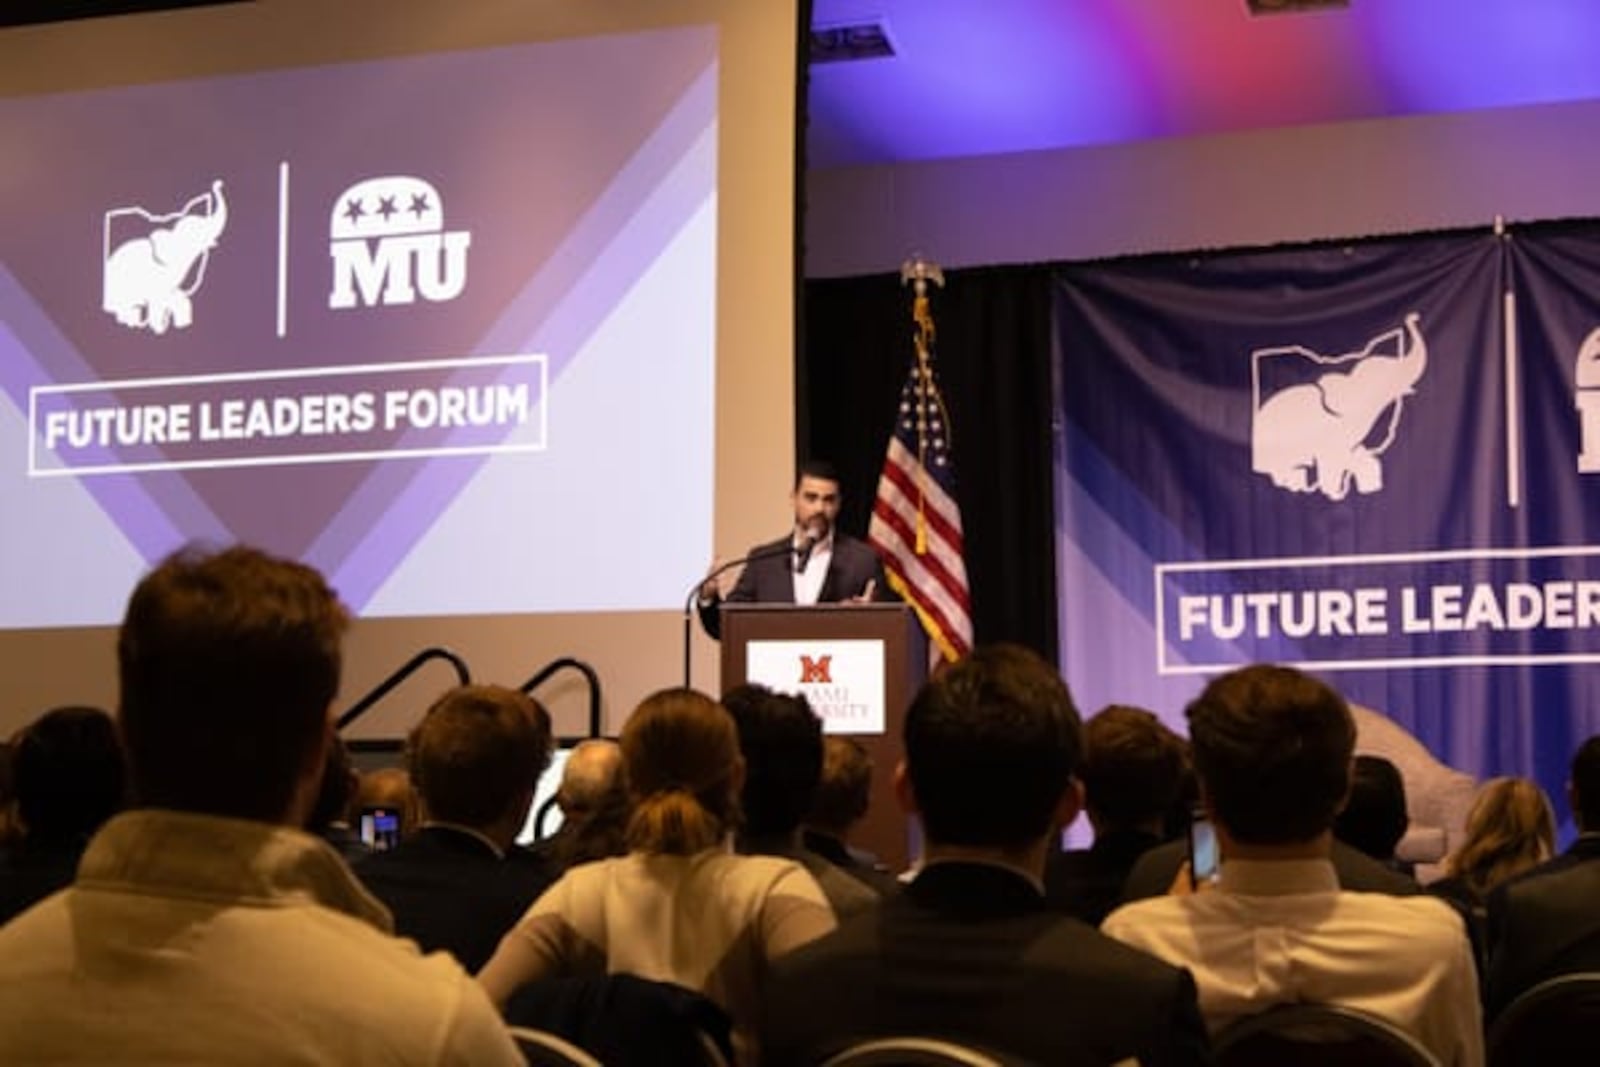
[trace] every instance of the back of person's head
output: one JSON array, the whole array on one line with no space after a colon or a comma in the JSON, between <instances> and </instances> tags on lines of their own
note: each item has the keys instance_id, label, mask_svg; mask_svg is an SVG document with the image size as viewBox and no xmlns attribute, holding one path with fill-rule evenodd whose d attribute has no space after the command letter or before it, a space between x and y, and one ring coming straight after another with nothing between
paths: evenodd
<instances>
[{"instance_id":1,"label":"back of person's head","mask_svg":"<svg viewBox=\"0 0 1600 1067\"><path fill-rule=\"evenodd\" d=\"M557 798L562 810L563 820L559 832L552 841L551 860L562 871L574 865L623 854L627 851L627 825L632 813L632 803L627 791L620 747L614 740L590 739L576 745L566 762Z\"/></svg>"},{"instance_id":2,"label":"back of person's head","mask_svg":"<svg viewBox=\"0 0 1600 1067\"><path fill-rule=\"evenodd\" d=\"M852 737L826 734L823 739L823 757L821 774L811 808L805 820L806 825L841 838L847 835L851 827L865 816L869 807L874 764L864 746Z\"/></svg>"},{"instance_id":3,"label":"back of person's head","mask_svg":"<svg viewBox=\"0 0 1600 1067\"><path fill-rule=\"evenodd\" d=\"M1129 829L1152 823L1161 823L1180 795L1188 758L1186 742L1149 710L1123 705L1110 705L1086 721L1083 728L1083 754L1080 775L1085 791L1085 804L1098 830Z\"/></svg>"},{"instance_id":4,"label":"back of person's head","mask_svg":"<svg viewBox=\"0 0 1600 1067\"><path fill-rule=\"evenodd\" d=\"M547 711L534 698L517 690L491 685L466 685L449 689L429 709L407 739L407 759L411 778L429 819L480 829L509 820L521 826L539 778L551 761L552 725Z\"/></svg>"},{"instance_id":5,"label":"back of person's head","mask_svg":"<svg viewBox=\"0 0 1600 1067\"><path fill-rule=\"evenodd\" d=\"M88 837L124 805L125 779L123 756L114 721L105 711L92 707L68 706L47 711L22 731L13 746L13 784L18 812L28 843L66 842Z\"/></svg>"},{"instance_id":6,"label":"back of person's head","mask_svg":"<svg viewBox=\"0 0 1600 1067\"><path fill-rule=\"evenodd\" d=\"M313 833L324 833L335 824L349 820L351 804L357 789L357 777L351 762L347 745L331 724L319 790L306 821L306 828Z\"/></svg>"},{"instance_id":7,"label":"back of person's head","mask_svg":"<svg viewBox=\"0 0 1600 1067\"><path fill-rule=\"evenodd\" d=\"M1398 769L1390 760L1374 755L1362 754L1354 757L1348 803L1335 820L1333 832L1337 839L1375 859L1388 862L1394 858L1395 849L1409 826L1405 785Z\"/></svg>"},{"instance_id":8,"label":"back of person's head","mask_svg":"<svg viewBox=\"0 0 1600 1067\"><path fill-rule=\"evenodd\" d=\"M1589 738L1579 747L1572 760L1569 783L1570 798L1581 832L1600 832L1600 734Z\"/></svg>"},{"instance_id":9,"label":"back of person's head","mask_svg":"<svg viewBox=\"0 0 1600 1067\"><path fill-rule=\"evenodd\" d=\"M822 770L823 754L823 726L804 697L778 693L760 684L744 684L727 691L722 701L737 729L739 746L745 762L745 783L740 797L745 833L754 836L785 835L797 830L813 801Z\"/></svg>"},{"instance_id":10,"label":"back of person's head","mask_svg":"<svg viewBox=\"0 0 1600 1067\"><path fill-rule=\"evenodd\" d=\"M1258 663L1215 678L1187 708L1192 756L1201 788L1218 822L1238 841L1249 844L1274 845L1306 842L1329 830L1347 795L1356 729L1345 699L1325 683L1293 668Z\"/></svg>"},{"instance_id":11,"label":"back of person's head","mask_svg":"<svg viewBox=\"0 0 1600 1067\"><path fill-rule=\"evenodd\" d=\"M588 739L575 746L565 762L556 798L565 820L582 817L607 802L608 798L625 786L620 747L616 741L608 739Z\"/></svg>"},{"instance_id":12,"label":"back of person's head","mask_svg":"<svg viewBox=\"0 0 1600 1067\"><path fill-rule=\"evenodd\" d=\"M321 768L329 710L339 685L342 641L349 617L321 575L313 568L242 545L215 551L187 547L164 560L133 590L118 637L119 713L135 804L274 822L291 817L307 781Z\"/></svg>"},{"instance_id":13,"label":"back of person's head","mask_svg":"<svg viewBox=\"0 0 1600 1067\"><path fill-rule=\"evenodd\" d=\"M1448 872L1463 879L1474 892L1483 897L1503 881L1548 859L1554 848L1555 826L1552 808L1544 791L1530 779L1498 776L1482 785L1468 814L1462 845L1447 861Z\"/></svg>"},{"instance_id":14,"label":"back of person's head","mask_svg":"<svg viewBox=\"0 0 1600 1067\"><path fill-rule=\"evenodd\" d=\"M721 705L693 689L668 689L648 696L629 717L620 738L627 784L635 806L627 830L628 847L640 852L688 855L719 844L739 821L738 797L743 767L733 720Z\"/></svg>"},{"instance_id":15,"label":"back of person's head","mask_svg":"<svg viewBox=\"0 0 1600 1067\"><path fill-rule=\"evenodd\" d=\"M931 678L912 701L904 725L906 771L927 838L935 844L1012 849L1029 846L1046 835L1078 768L1081 750L1080 719L1069 692L1056 670L1034 652L1019 646L999 644L979 648Z\"/></svg>"}]
</instances>

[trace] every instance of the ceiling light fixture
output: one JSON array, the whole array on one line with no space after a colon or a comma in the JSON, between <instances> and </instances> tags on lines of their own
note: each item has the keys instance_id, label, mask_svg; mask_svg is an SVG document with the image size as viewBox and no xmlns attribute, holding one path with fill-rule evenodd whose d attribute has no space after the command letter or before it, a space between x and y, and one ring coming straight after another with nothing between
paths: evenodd
<instances>
[{"instance_id":1,"label":"ceiling light fixture","mask_svg":"<svg viewBox=\"0 0 1600 1067\"><path fill-rule=\"evenodd\" d=\"M1296 13L1336 9L1347 9L1350 5L1350 0L1245 0L1250 16Z\"/></svg>"},{"instance_id":2,"label":"ceiling light fixture","mask_svg":"<svg viewBox=\"0 0 1600 1067\"><path fill-rule=\"evenodd\" d=\"M813 26L809 40L809 60L812 65L893 57L896 53L885 24L881 21Z\"/></svg>"}]
</instances>

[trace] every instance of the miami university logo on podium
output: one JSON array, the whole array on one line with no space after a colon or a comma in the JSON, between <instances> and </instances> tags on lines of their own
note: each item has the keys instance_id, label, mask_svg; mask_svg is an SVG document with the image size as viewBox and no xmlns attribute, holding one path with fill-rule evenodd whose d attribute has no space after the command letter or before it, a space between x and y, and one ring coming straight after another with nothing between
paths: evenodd
<instances>
[{"instance_id":1,"label":"miami university logo on podium","mask_svg":"<svg viewBox=\"0 0 1600 1067\"><path fill-rule=\"evenodd\" d=\"M832 685L831 671L832 654L813 657L802 653L799 657L800 673L798 685Z\"/></svg>"}]
</instances>

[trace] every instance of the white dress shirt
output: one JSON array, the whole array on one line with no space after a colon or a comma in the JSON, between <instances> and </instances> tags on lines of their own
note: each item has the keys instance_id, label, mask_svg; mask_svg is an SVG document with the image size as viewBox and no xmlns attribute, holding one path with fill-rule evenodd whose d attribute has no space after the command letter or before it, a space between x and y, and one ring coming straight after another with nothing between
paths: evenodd
<instances>
[{"instance_id":1,"label":"white dress shirt","mask_svg":"<svg viewBox=\"0 0 1600 1067\"><path fill-rule=\"evenodd\" d=\"M834 539L831 532L825 538L814 545L804 568L796 570L793 576L794 602L798 605L813 605L817 603L831 562ZM798 553L802 539L797 534L794 547Z\"/></svg>"},{"instance_id":2,"label":"white dress shirt","mask_svg":"<svg viewBox=\"0 0 1600 1067\"><path fill-rule=\"evenodd\" d=\"M1197 983L1201 1010L1214 1034L1234 1020L1279 1004L1300 1002L1340 1004L1381 1016L1408 1030L1448 1067L1480 1067L1485 1059L1476 973L1462 920L1446 903L1428 896L1405 897L1341 891L1332 864L1324 860L1262 861L1225 861L1217 889L1192 895L1151 898L1117 908L1102 924L1103 933L1191 971Z\"/></svg>"}]
</instances>

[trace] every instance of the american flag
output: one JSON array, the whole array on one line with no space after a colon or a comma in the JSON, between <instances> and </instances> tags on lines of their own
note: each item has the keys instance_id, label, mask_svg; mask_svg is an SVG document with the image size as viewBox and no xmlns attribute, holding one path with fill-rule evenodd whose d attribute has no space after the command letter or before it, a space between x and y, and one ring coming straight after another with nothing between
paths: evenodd
<instances>
[{"instance_id":1,"label":"american flag","mask_svg":"<svg viewBox=\"0 0 1600 1067\"><path fill-rule=\"evenodd\" d=\"M933 326L923 288L920 284L912 316L917 326L916 349L908 377L901 393L868 532L869 542L881 553L889 585L915 610L929 636L936 659L957 660L971 649L973 637L960 508L955 498L955 475L948 415L936 381L932 359Z\"/></svg>"}]
</instances>

